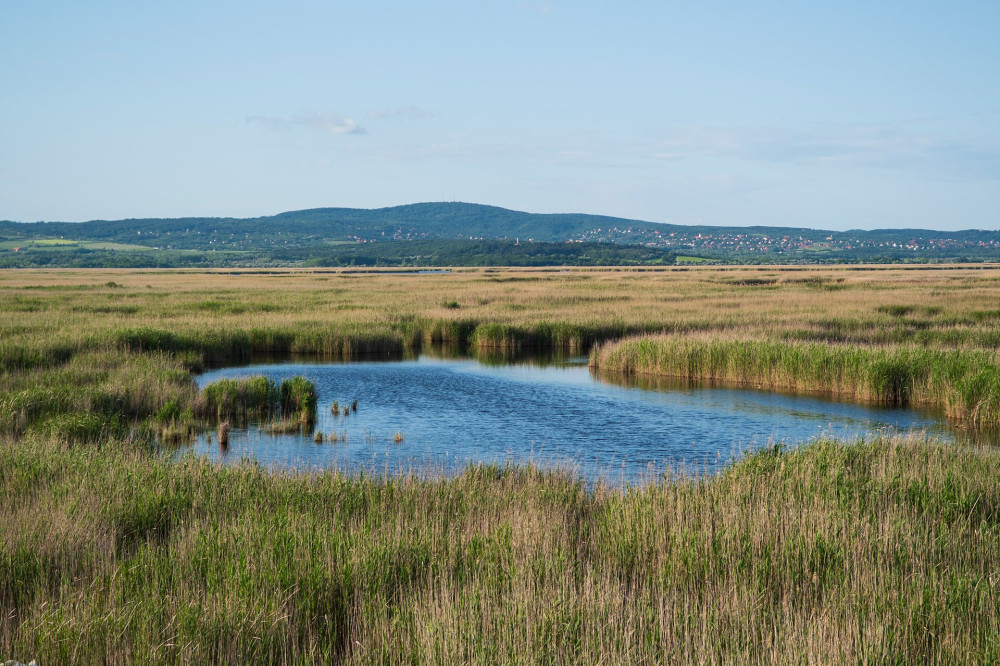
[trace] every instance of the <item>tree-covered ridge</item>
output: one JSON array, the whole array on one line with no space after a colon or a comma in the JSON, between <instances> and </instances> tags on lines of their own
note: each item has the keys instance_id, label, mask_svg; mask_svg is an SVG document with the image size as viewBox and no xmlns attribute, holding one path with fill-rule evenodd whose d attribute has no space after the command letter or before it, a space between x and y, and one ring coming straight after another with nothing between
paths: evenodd
<instances>
[{"instance_id":1,"label":"tree-covered ridge","mask_svg":"<svg viewBox=\"0 0 1000 666\"><path fill-rule=\"evenodd\" d=\"M671 252L728 262L757 263L801 262L812 263L930 261L986 261L1000 259L1000 230L941 231L912 229L837 232L786 227L726 227L674 225L587 214L535 214L482 205L452 202L415 204L377 209L325 208L295 211L254 218L157 218L34 223L0 222L0 266L177 266L276 265L307 262L326 265L425 265L429 256L444 264L496 265L508 260L517 265L538 265L539 260L557 263L662 263ZM660 254L647 254L625 248L591 249L595 244L640 246ZM530 243L584 244L585 249L531 247ZM407 248L396 244L409 242L424 243Z\"/></svg>"},{"instance_id":2,"label":"tree-covered ridge","mask_svg":"<svg viewBox=\"0 0 1000 666\"><path fill-rule=\"evenodd\" d=\"M0 222L0 235L8 238L59 237L127 243L167 249L206 249L205 245L246 249L250 247L279 247L314 243L320 241L356 241L409 240L432 238L498 239L503 238L543 241L566 241L575 235L616 224L628 224L651 230L661 228L659 224L583 214L534 214L475 204L455 203L423 203L379 209L326 208L287 212L272 216L252 218L152 218L109 221L97 220L80 223L49 222L27 223Z\"/></svg>"}]
</instances>

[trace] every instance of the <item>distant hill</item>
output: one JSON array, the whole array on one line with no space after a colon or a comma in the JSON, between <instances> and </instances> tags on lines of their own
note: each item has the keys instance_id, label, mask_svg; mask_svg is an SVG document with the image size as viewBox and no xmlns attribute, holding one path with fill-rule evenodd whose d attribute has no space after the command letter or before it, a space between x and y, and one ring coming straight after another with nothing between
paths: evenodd
<instances>
[{"instance_id":1,"label":"distant hill","mask_svg":"<svg viewBox=\"0 0 1000 666\"><path fill-rule=\"evenodd\" d=\"M622 225L651 231L665 226L654 223L583 214L532 214L497 207L464 203L421 203L380 209L325 208L286 212L271 216L252 218L149 218L110 221L98 220L80 223L51 222L25 223L0 222L0 235L19 234L107 241L153 246L166 242L178 249L203 248L207 237L221 243L238 236L280 245L288 241L349 241L410 240L434 238L515 239L561 242L597 229Z\"/></svg>"},{"instance_id":2,"label":"distant hill","mask_svg":"<svg viewBox=\"0 0 1000 666\"><path fill-rule=\"evenodd\" d=\"M537 214L467 203L422 203L377 209L319 208L253 218L157 218L34 223L0 222L0 266L59 265L281 265L306 263L332 265L372 260L378 265L404 265L412 260L423 264L432 256L447 264L494 265L506 256L507 260L582 263L600 261L606 263L665 263L668 253L725 262L782 262L823 263L865 261L979 261L1000 259L1000 232L976 230L950 232L913 229L836 232L786 227L726 227L674 225L587 214ZM615 244L599 251L526 251L523 243ZM651 256L622 246L636 246L658 251ZM522 249L510 252L505 244L483 241L504 241ZM375 249L361 249L362 245L389 244ZM398 243L418 242L422 245L407 247Z\"/></svg>"}]
</instances>

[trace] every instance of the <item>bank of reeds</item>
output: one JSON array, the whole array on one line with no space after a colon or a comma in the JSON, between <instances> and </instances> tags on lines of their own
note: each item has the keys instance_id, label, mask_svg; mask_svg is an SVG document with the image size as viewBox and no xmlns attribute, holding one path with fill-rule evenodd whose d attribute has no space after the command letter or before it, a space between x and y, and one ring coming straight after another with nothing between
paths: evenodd
<instances>
[{"instance_id":1,"label":"bank of reeds","mask_svg":"<svg viewBox=\"0 0 1000 666\"><path fill-rule=\"evenodd\" d=\"M473 467L455 478L346 476L336 472L292 474L268 471L254 464L218 466L194 457L174 463L111 440L99 450L56 446L43 438L0 442L0 656L42 663L365 663L404 664L531 663L930 663L983 664L1000 660L1000 454L918 441L819 442L793 450L772 449L749 456L715 477L658 477L643 487L590 489L573 475L530 468Z\"/></svg>"},{"instance_id":2,"label":"bank of reeds","mask_svg":"<svg viewBox=\"0 0 1000 666\"><path fill-rule=\"evenodd\" d=\"M978 426L1000 427L1000 355L993 351L930 349L911 345L884 347L670 336L651 336L623 340L594 347L590 357L591 366L609 372L656 375L740 384L761 388L836 393L860 400L892 405L922 404L942 407L951 416Z\"/></svg>"},{"instance_id":3,"label":"bank of reeds","mask_svg":"<svg viewBox=\"0 0 1000 666\"><path fill-rule=\"evenodd\" d=\"M287 431L291 423L295 429L310 425L315 421L317 402L315 387L309 379L299 376L283 379L280 384L263 375L221 379L205 386L194 401L194 415L216 421L232 421L244 424L251 422L271 422L278 431Z\"/></svg>"}]
</instances>

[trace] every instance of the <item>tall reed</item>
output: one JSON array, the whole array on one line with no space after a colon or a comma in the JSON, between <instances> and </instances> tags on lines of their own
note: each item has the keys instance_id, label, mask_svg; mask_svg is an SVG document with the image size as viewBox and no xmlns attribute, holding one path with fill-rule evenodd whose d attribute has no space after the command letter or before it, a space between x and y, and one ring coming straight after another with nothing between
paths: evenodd
<instances>
[{"instance_id":1,"label":"tall reed","mask_svg":"<svg viewBox=\"0 0 1000 666\"><path fill-rule=\"evenodd\" d=\"M700 380L729 382L763 388L840 393L858 399L892 405L919 404L941 406L951 416L982 426L1000 427L1000 357L993 351L941 350L912 346L873 347L750 340L668 336L651 336L608 343L594 348L590 356L590 366L606 371L630 374L652 374Z\"/></svg>"},{"instance_id":2,"label":"tall reed","mask_svg":"<svg viewBox=\"0 0 1000 666\"><path fill-rule=\"evenodd\" d=\"M1000 582L1000 454L920 441L875 440L845 445L823 441L793 450L768 449L740 461L713 477L651 476L642 487L591 489L570 474L529 468L473 467L455 478L351 476L335 471L295 474L269 471L253 463L220 466L191 456L175 463L110 440L100 449L64 448L45 438L0 442L0 655L42 663L371 663L394 664L530 663L931 663L982 664L1000 659Z\"/></svg>"}]
</instances>

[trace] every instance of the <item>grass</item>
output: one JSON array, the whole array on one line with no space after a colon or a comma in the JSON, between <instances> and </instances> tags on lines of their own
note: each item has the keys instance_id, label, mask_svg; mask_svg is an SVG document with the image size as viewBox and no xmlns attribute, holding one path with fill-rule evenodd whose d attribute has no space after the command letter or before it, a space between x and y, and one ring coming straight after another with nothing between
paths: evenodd
<instances>
[{"instance_id":1,"label":"grass","mask_svg":"<svg viewBox=\"0 0 1000 666\"><path fill-rule=\"evenodd\" d=\"M269 472L253 464L220 467L192 457L177 463L109 443L99 451L30 439L0 447L0 534L0 654L41 663L601 663L990 663L1000 659L1000 453L952 448L921 441L818 442L795 450L769 450L747 457L713 478L654 478L640 488L590 490L570 475L527 468L472 467L457 477L410 476L397 478Z\"/></svg>"},{"instance_id":2,"label":"grass","mask_svg":"<svg viewBox=\"0 0 1000 666\"><path fill-rule=\"evenodd\" d=\"M678 264L699 264L704 263L712 261L702 257L682 255L678 255L674 258Z\"/></svg>"},{"instance_id":3,"label":"grass","mask_svg":"<svg viewBox=\"0 0 1000 666\"><path fill-rule=\"evenodd\" d=\"M83 248L93 250L145 251L151 251L155 248L147 246L101 241L71 240L51 238L49 239L41 239L0 241L0 250L12 250L16 247L23 251L29 251L34 248L39 247L49 250L56 249L68 249Z\"/></svg>"},{"instance_id":4,"label":"grass","mask_svg":"<svg viewBox=\"0 0 1000 666\"><path fill-rule=\"evenodd\" d=\"M766 388L835 391L866 401L933 404L986 428L999 422L1000 270L994 267L685 267L657 270L460 270L433 275L340 271L0 271L0 658L47 663L659 663L999 663L1000 453L914 441L825 442L757 453L710 477L653 477L636 489L590 488L569 473L477 466L454 478L271 472L251 463L218 466L191 456L175 463L154 452L154 438L184 440L193 424L219 424L219 444L246 419L300 431L316 410L315 393L295 379L281 386L256 377L199 391L192 374L210 365L301 353L336 359L470 354L493 363L542 349L557 355L588 353L604 369L748 383Z\"/></svg>"}]
</instances>

